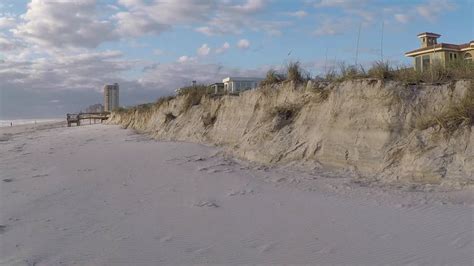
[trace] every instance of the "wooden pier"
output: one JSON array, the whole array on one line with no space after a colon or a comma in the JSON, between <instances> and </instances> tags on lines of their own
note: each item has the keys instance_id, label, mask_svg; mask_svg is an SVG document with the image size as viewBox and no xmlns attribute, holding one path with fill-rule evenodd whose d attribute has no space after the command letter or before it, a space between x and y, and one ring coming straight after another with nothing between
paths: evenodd
<instances>
[{"instance_id":1,"label":"wooden pier","mask_svg":"<svg viewBox=\"0 0 474 266\"><path fill-rule=\"evenodd\" d=\"M71 124L75 124L78 126L82 125L81 124L81 120L89 120L89 124L92 124L92 122L96 123L97 120L101 121L99 122L101 123L109 118L110 114L109 112L102 112L100 113L85 113L71 114L67 114L67 123L68 127L71 127Z\"/></svg>"}]
</instances>

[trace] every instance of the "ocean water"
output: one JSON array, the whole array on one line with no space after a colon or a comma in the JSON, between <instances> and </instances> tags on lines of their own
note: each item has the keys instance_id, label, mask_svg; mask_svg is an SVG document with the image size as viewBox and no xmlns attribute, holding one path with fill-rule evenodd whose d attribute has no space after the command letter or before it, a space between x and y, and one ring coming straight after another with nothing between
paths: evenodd
<instances>
[{"instance_id":1,"label":"ocean water","mask_svg":"<svg viewBox=\"0 0 474 266\"><path fill-rule=\"evenodd\" d=\"M65 119L59 118L49 118L47 119L18 119L4 120L0 120L0 127L9 127L11 124L12 122L13 126L22 125L39 123L52 122L58 122L63 120Z\"/></svg>"}]
</instances>

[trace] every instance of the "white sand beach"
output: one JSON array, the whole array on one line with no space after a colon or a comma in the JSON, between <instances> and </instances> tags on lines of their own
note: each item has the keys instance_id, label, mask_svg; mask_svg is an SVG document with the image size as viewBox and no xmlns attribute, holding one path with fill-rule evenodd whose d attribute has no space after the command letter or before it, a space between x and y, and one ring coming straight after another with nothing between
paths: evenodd
<instances>
[{"instance_id":1,"label":"white sand beach","mask_svg":"<svg viewBox=\"0 0 474 266\"><path fill-rule=\"evenodd\" d=\"M288 167L271 168L240 161L222 154L218 148L188 143L160 142L115 126L97 125L66 128L57 125L23 126L0 129L0 265L125 265L256 264L368 265L472 265L474 261L473 190L445 191L435 186L380 186L352 181L342 173L327 172L316 168L310 172Z\"/></svg>"}]
</instances>

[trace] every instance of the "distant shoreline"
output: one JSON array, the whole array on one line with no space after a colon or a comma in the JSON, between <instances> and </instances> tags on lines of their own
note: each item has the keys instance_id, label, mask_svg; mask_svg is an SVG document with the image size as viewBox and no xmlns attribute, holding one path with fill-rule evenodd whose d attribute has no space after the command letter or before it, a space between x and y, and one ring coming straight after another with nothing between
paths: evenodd
<instances>
[{"instance_id":1,"label":"distant shoreline","mask_svg":"<svg viewBox=\"0 0 474 266\"><path fill-rule=\"evenodd\" d=\"M39 124L50 123L59 122L64 120L64 118L32 118L24 119L20 118L18 119L0 119L0 128L7 127L11 127L11 123L14 126L30 125Z\"/></svg>"}]
</instances>

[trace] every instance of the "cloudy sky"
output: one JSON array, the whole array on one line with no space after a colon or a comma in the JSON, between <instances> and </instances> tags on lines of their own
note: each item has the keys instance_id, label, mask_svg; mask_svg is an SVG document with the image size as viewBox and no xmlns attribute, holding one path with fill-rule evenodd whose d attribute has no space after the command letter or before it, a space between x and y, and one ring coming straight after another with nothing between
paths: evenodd
<instances>
[{"instance_id":1,"label":"cloudy sky","mask_svg":"<svg viewBox=\"0 0 474 266\"><path fill-rule=\"evenodd\" d=\"M358 31L360 25L359 63L366 64L381 58L382 43L384 59L401 64L409 64L403 53L419 46L416 34L427 30L443 34L441 42L464 43L474 39L474 19L473 0L220 0L0 0L0 119L62 116L65 112L73 112L102 101L101 89L104 84L118 82L121 87L121 104L128 105L153 101L160 96L170 94L178 87L190 84L193 79L201 83L216 82L229 75L263 75L270 68L277 68L290 61L298 60L313 74L324 73L325 66L341 61L354 64ZM384 25L384 37L381 43L382 25Z\"/></svg>"}]
</instances>

